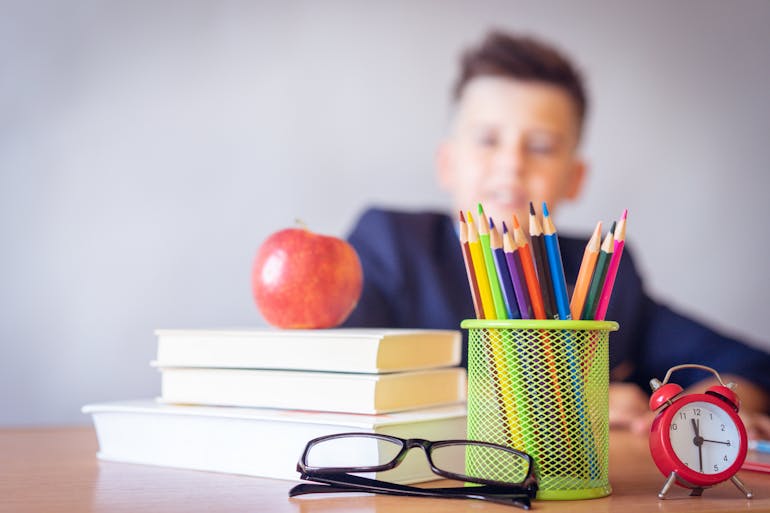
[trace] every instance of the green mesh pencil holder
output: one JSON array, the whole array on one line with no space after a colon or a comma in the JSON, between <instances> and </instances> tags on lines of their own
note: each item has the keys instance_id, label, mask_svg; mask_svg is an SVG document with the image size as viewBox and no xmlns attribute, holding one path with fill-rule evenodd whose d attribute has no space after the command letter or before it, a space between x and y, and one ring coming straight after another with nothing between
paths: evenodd
<instances>
[{"instance_id":1,"label":"green mesh pencil holder","mask_svg":"<svg viewBox=\"0 0 770 513\"><path fill-rule=\"evenodd\" d=\"M611 491L608 474L609 422L608 416L609 386L609 361L608 352L609 332L618 330L618 323L606 321L516 320L474 320L463 320L461 327L469 330L468 361L468 438L506 445L526 452L533 457L539 482L538 499L567 500L595 498L609 495ZM468 456L465 463L470 472L495 463Z\"/></svg>"}]
</instances>

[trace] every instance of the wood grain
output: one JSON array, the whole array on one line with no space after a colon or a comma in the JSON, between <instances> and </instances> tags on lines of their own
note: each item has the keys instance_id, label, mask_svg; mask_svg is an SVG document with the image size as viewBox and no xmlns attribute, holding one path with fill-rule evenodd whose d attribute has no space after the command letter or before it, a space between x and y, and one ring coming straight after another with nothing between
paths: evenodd
<instances>
[{"instance_id":1,"label":"wood grain","mask_svg":"<svg viewBox=\"0 0 770 513\"><path fill-rule=\"evenodd\" d=\"M129 464L101 462L96 457L98 444L92 427L66 428L0 429L0 512L151 512L171 513L220 512L296 512L307 513L346 512L409 513L415 512L518 511L511 507L464 500L409 498L365 495L306 496L289 500L288 492L294 482ZM689 497L683 488L673 489L668 500L660 501L655 497L663 482L649 455L646 438L634 436L626 432L612 431L611 436L610 473L613 494L605 498L585 501L555 502L537 501L532 508L537 511L602 512L697 511L701 513L735 511L770 511L770 475L741 471L740 476L756 496L752 501L744 499L730 482L705 491L701 498ZM447 484L437 481L428 486Z\"/></svg>"}]
</instances>

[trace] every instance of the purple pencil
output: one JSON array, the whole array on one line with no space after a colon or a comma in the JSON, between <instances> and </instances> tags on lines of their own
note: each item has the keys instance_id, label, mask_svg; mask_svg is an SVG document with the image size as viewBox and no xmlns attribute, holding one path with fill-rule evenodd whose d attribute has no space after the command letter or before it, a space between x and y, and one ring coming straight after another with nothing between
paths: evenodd
<instances>
[{"instance_id":1,"label":"purple pencil","mask_svg":"<svg viewBox=\"0 0 770 513\"><path fill-rule=\"evenodd\" d=\"M532 319L532 311L520 255L518 252L518 247L514 242L505 222L503 222L503 246L507 263L513 284L517 303L519 307L519 311L522 319Z\"/></svg>"},{"instance_id":2,"label":"purple pencil","mask_svg":"<svg viewBox=\"0 0 770 513\"><path fill-rule=\"evenodd\" d=\"M504 253L500 234L491 217L489 218L490 234L490 247L493 253L495 265L502 292L507 315L509 319L515 319L520 318L514 289L507 265Z\"/></svg>"}]
</instances>

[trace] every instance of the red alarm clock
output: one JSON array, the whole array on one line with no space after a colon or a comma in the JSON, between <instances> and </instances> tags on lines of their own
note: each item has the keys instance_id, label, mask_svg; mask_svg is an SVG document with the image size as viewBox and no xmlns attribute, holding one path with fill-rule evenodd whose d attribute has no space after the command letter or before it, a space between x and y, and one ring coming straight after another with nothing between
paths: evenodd
<instances>
[{"instance_id":1,"label":"red alarm clock","mask_svg":"<svg viewBox=\"0 0 770 513\"><path fill-rule=\"evenodd\" d=\"M744 462L747 452L747 435L745 427L737 413L740 406L740 400L734 391L735 383L724 384L717 371L709 367L693 364L673 366L666 374L663 383L653 378L650 382L652 393L649 404L651 409L659 411L652 424L649 441L651 454L656 465L667 479L657 496L663 500L673 483L692 489L691 495L700 496L704 489L725 481L730 480L751 500L752 494L735 475ZM707 389L705 393L684 394L681 386L668 382L672 372L685 368L695 368L713 372L720 384Z\"/></svg>"}]
</instances>

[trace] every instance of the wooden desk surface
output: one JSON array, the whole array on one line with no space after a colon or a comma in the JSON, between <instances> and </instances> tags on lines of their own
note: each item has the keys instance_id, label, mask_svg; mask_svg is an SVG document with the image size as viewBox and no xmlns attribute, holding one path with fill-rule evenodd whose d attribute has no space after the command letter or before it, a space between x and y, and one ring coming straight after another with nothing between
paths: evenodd
<instances>
[{"instance_id":1,"label":"wooden desk surface","mask_svg":"<svg viewBox=\"0 0 770 513\"><path fill-rule=\"evenodd\" d=\"M289 500L287 493L293 482L128 464L101 462L96 459L97 443L93 428L0 429L0 512L137 512L141 511L190 513L207 511L238 512L292 512L303 513L346 512L397 512L522 511L517 508L474 501L365 495L305 496ZM663 482L648 453L646 438L622 432L611 432L610 480L614 490L611 496L600 499L566 502L536 501L533 511L598 512L621 511L625 513L657 511L667 512L770 511L770 475L744 471L740 476L756 497L747 501L730 482L705 491L702 497L689 497L686 490L677 487L670 492L671 498L659 502L656 495Z\"/></svg>"}]
</instances>

